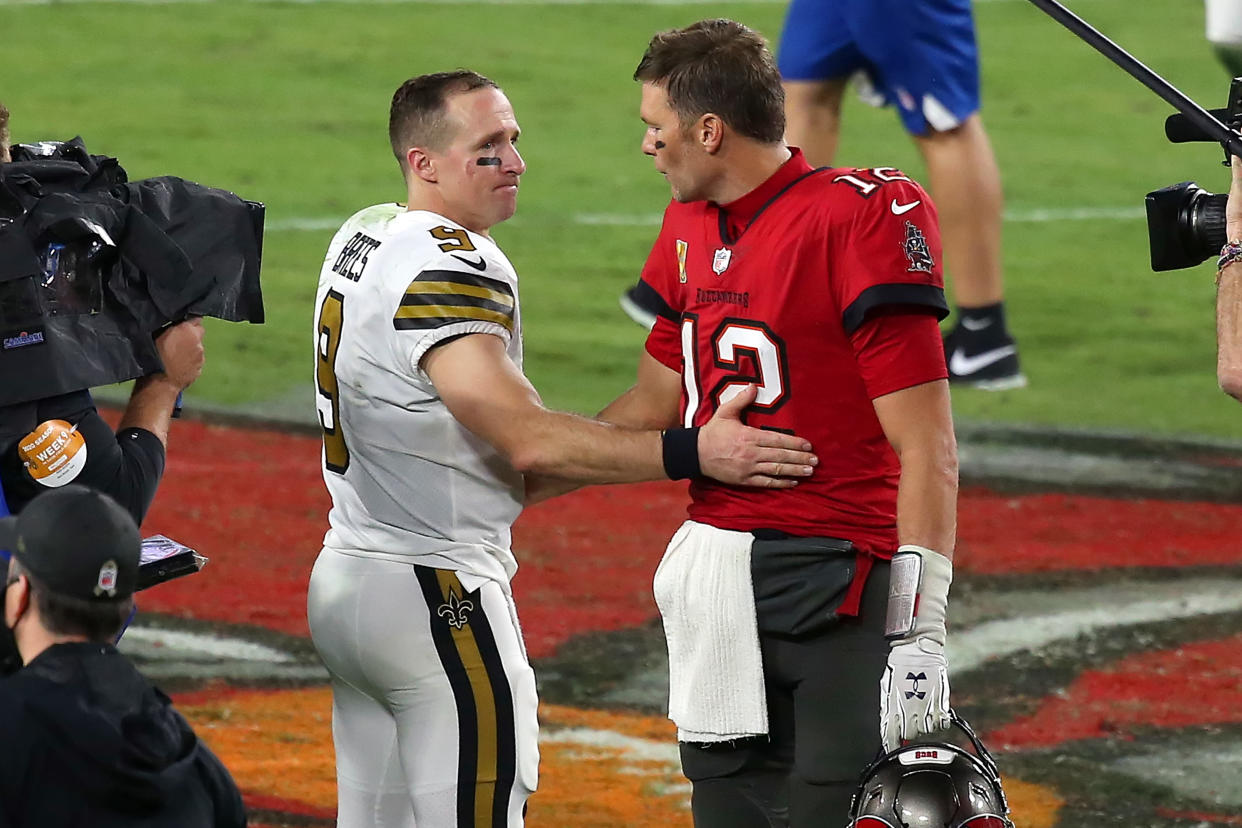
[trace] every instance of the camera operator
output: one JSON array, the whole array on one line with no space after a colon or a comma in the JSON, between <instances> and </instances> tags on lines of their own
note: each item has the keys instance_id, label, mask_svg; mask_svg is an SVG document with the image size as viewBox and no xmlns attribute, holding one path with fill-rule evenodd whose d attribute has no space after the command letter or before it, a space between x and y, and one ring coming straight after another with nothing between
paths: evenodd
<instances>
[{"instance_id":1,"label":"camera operator","mask_svg":"<svg viewBox=\"0 0 1242 828\"><path fill-rule=\"evenodd\" d=\"M108 493L126 508L140 524L153 498L164 469L169 424L180 392L194 382L202 371L204 359L202 322L196 317L167 327L154 341L164 370L137 379L116 433L101 418L87 388L43 398L0 407L0 484L9 511L17 513L33 498L49 489L74 481ZM8 111L0 102L0 164L10 162Z\"/></svg>"},{"instance_id":2,"label":"camera operator","mask_svg":"<svg viewBox=\"0 0 1242 828\"><path fill-rule=\"evenodd\" d=\"M97 411L88 389L0 408L0 480L10 511L15 513L50 486L62 485L70 480L99 489L116 498L140 524L152 500L163 472L169 428L178 394L198 378L204 362L202 321L196 318L171 326L154 341L166 370L137 379L115 435ZM58 468L42 473L64 456L69 458ZM39 454L48 448L54 449L47 459L39 460ZM64 446L52 445L63 440Z\"/></svg>"},{"instance_id":3,"label":"camera operator","mask_svg":"<svg viewBox=\"0 0 1242 828\"><path fill-rule=\"evenodd\" d=\"M3 633L13 635L25 666L0 682L0 828L80 826L141 826L179 828L233 828L247 824L240 795L228 772L161 692L151 686L112 644L130 611L139 568L140 540L136 523L114 500L94 490L71 484L39 496L19 515L0 519L0 546L13 553L3 595Z\"/></svg>"},{"instance_id":4,"label":"camera operator","mask_svg":"<svg viewBox=\"0 0 1242 828\"><path fill-rule=\"evenodd\" d=\"M1234 155L1232 159L1232 181L1226 208L1226 243L1218 263L1217 286L1217 308L1218 380L1222 390L1242 402L1242 159Z\"/></svg>"}]
</instances>

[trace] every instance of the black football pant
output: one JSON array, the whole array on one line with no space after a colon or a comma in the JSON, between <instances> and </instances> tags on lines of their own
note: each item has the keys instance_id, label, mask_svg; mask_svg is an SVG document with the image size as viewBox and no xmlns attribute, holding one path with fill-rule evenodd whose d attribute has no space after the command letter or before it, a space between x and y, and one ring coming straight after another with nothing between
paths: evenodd
<instances>
[{"instance_id":1,"label":"black football pant","mask_svg":"<svg viewBox=\"0 0 1242 828\"><path fill-rule=\"evenodd\" d=\"M879 754L879 681L886 664L888 646L883 636L890 565L877 562L867 581L858 618L842 618L826 632L798 639L761 635L769 720L769 736L712 745L680 743L682 770L693 785L692 808L695 828L833 828L846 825L851 797L863 770Z\"/></svg>"}]
</instances>

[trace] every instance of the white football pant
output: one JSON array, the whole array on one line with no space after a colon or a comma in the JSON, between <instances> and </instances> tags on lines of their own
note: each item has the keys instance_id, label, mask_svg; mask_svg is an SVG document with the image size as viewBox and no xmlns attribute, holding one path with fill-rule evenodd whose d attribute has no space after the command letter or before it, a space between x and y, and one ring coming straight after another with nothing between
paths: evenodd
<instances>
[{"instance_id":1,"label":"white football pant","mask_svg":"<svg viewBox=\"0 0 1242 828\"><path fill-rule=\"evenodd\" d=\"M308 614L312 639L332 678L333 726L338 782L338 825L342 828L521 828L526 800L537 786L537 703L534 676L525 653L511 595L495 581L415 564L354 556L324 548L309 579Z\"/></svg>"}]
</instances>

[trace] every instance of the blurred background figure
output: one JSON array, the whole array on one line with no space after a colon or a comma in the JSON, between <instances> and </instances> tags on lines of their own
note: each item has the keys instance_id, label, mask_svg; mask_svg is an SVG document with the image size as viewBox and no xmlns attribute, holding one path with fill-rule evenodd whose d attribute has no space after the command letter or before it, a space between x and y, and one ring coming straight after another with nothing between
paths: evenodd
<instances>
[{"instance_id":1,"label":"blurred background figure","mask_svg":"<svg viewBox=\"0 0 1242 828\"><path fill-rule=\"evenodd\" d=\"M813 166L832 166L837 149L842 98L849 79L854 79L864 100L875 105L894 105L927 164L929 185L938 208L947 269L952 274L957 314L955 327L944 337L951 381L993 390L1023 387L1026 383L1004 313L1001 256L1002 189L998 167L980 116L979 66L970 0L793 0L787 13L778 58L786 93L787 143L800 147Z\"/></svg>"},{"instance_id":2,"label":"blurred background figure","mask_svg":"<svg viewBox=\"0 0 1242 828\"><path fill-rule=\"evenodd\" d=\"M864 101L876 106L895 105L927 165L930 188L938 207L947 268L953 275L957 315L955 327L943 338L951 381L993 391L1026 386L1004 312L1001 255L1002 190L999 170L979 113L980 103L978 56L970 0L793 0L786 15L778 59L786 96L786 142L801 149L814 167L833 166L838 143L842 98L848 82L854 80ZM624 293L620 303L629 316L650 330L656 310L640 284Z\"/></svg>"},{"instance_id":3,"label":"blurred background figure","mask_svg":"<svg viewBox=\"0 0 1242 828\"><path fill-rule=\"evenodd\" d=\"M1206 35L1218 58L1233 77L1242 76L1242 0L1206 0Z\"/></svg>"}]
</instances>

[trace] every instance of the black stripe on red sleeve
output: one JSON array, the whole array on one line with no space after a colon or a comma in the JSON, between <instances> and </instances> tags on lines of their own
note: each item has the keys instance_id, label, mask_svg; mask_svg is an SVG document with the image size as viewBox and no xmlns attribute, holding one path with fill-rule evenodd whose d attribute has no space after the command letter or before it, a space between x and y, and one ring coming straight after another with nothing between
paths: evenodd
<instances>
[{"instance_id":1,"label":"black stripe on red sleeve","mask_svg":"<svg viewBox=\"0 0 1242 828\"><path fill-rule=\"evenodd\" d=\"M634 299L636 303L645 309L653 311L658 315L675 322L680 321L680 316L657 291L646 282L640 279L634 289Z\"/></svg>"},{"instance_id":2,"label":"black stripe on red sleeve","mask_svg":"<svg viewBox=\"0 0 1242 828\"><path fill-rule=\"evenodd\" d=\"M945 319L949 312L943 289L933 285L919 284L891 283L874 285L864 290L842 313L842 323L846 333L851 334L859 328L871 312L878 308L888 306L907 306L922 307L935 314L937 320Z\"/></svg>"}]
</instances>

